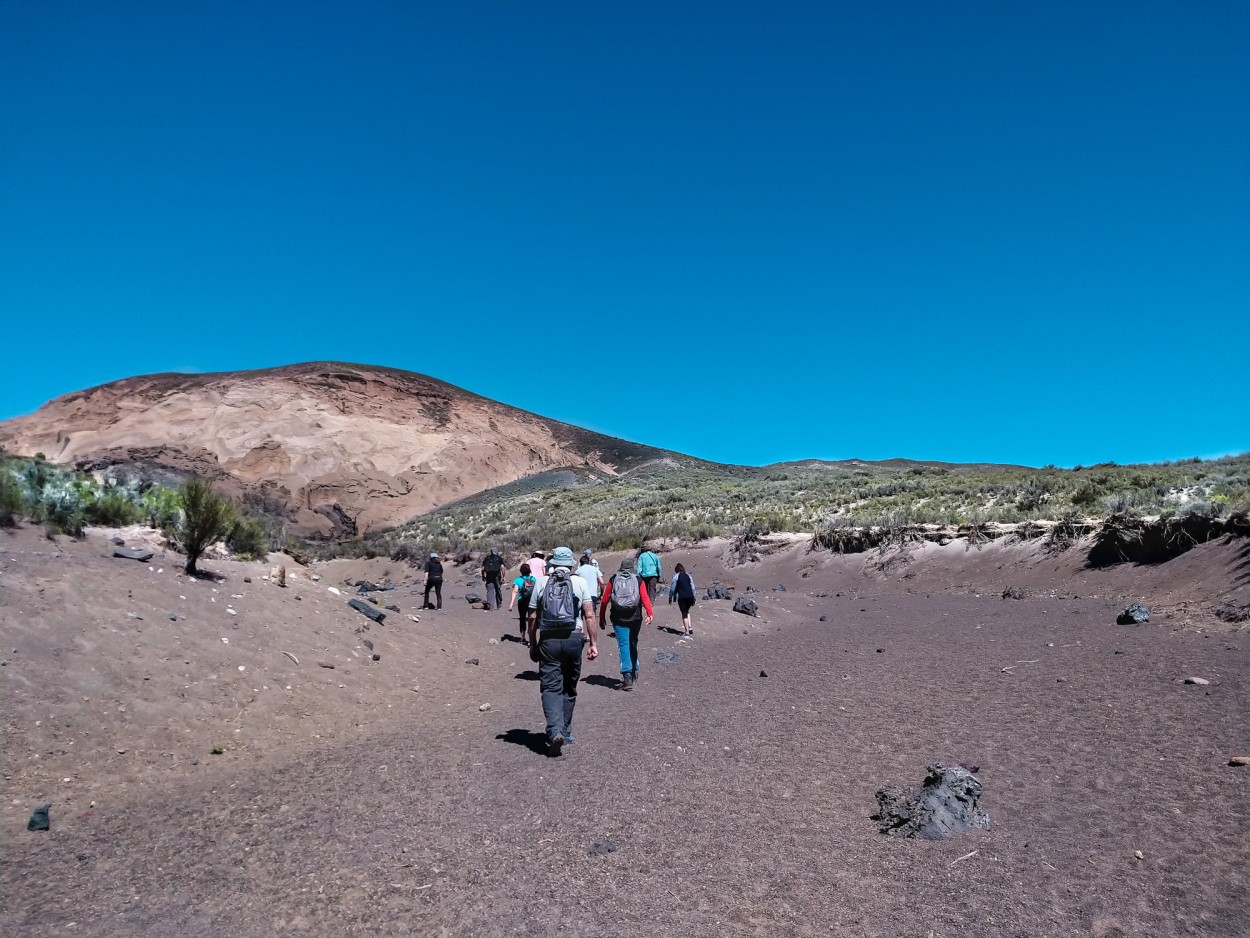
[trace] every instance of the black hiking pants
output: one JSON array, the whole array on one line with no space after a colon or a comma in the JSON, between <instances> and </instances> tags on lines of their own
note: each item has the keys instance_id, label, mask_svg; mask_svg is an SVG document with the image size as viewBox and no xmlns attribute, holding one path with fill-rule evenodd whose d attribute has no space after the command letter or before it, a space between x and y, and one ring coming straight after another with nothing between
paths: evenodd
<instances>
[{"instance_id":1,"label":"black hiking pants","mask_svg":"<svg viewBox=\"0 0 1250 938\"><path fill-rule=\"evenodd\" d=\"M571 733L572 722L581 670L584 647L583 633L579 631L558 630L540 630L537 634L541 698L546 724L546 735L549 742L557 737Z\"/></svg>"},{"instance_id":2,"label":"black hiking pants","mask_svg":"<svg viewBox=\"0 0 1250 938\"><path fill-rule=\"evenodd\" d=\"M442 603L441 592L442 580L436 581L427 581L425 586L423 608L432 608L430 602L430 595L432 589L435 592L437 604L436 608L441 609Z\"/></svg>"}]
</instances>

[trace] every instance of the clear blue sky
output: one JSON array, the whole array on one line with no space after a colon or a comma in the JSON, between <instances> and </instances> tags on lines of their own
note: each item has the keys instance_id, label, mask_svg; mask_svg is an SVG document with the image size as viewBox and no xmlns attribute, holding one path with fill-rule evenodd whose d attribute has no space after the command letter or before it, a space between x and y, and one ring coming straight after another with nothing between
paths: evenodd
<instances>
[{"instance_id":1,"label":"clear blue sky","mask_svg":"<svg viewBox=\"0 0 1250 938\"><path fill-rule=\"evenodd\" d=\"M206 2L0 1L0 316L5 324L0 419L28 412L53 396L131 375L173 370L224 371L331 358L412 369L558 420L724 462L759 463L799 458L907 458L1046 464L1147 461L1250 450L1250 4L1243 2L653 2Z\"/></svg>"}]
</instances>

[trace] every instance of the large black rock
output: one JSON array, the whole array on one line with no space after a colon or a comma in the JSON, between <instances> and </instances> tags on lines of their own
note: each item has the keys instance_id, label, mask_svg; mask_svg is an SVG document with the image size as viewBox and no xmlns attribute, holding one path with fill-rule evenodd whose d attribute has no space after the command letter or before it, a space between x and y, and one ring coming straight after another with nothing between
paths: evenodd
<instances>
[{"instance_id":1,"label":"large black rock","mask_svg":"<svg viewBox=\"0 0 1250 938\"><path fill-rule=\"evenodd\" d=\"M758 608L755 602L745 597L739 597L734 601L733 611L755 617L757 616Z\"/></svg>"},{"instance_id":2,"label":"large black rock","mask_svg":"<svg viewBox=\"0 0 1250 938\"><path fill-rule=\"evenodd\" d=\"M133 548L115 548L113 552L113 557L117 558L130 559L146 563L150 561L154 555L153 551Z\"/></svg>"},{"instance_id":3,"label":"large black rock","mask_svg":"<svg viewBox=\"0 0 1250 938\"><path fill-rule=\"evenodd\" d=\"M480 594L471 590L465 594L465 600L471 604L482 603L484 601Z\"/></svg>"},{"instance_id":4,"label":"large black rock","mask_svg":"<svg viewBox=\"0 0 1250 938\"><path fill-rule=\"evenodd\" d=\"M733 598L732 591L718 584L713 584L707 587L706 594L706 598L710 600L727 600Z\"/></svg>"},{"instance_id":5,"label":"large black rock","mask_svg":"<svg viewBox=\"0 0 1250 938\"><path fill-rule=\"evenodd\" d=\"M1144 604L1138 603L1133 603L1124 610L1117 618L1117 624L1123 625L1142 624L1150 621L1150 611Z\"/></svg>"},{"instance_id":6,"label":"large black rock","mask_svg":"<svg viewBox=\"0 0 1250 938\"><path fill-rule=\"evenodd\" d=\"M919 791L912 789L884 788L876 792L879 810L873 819L877 820L882 833L931 840L943 840L973 828L990 830L990 818L978 805L982 789L979 779L969 770L959 766L939 765L928 766L928 773Z\"/></svg>"},{"instance_id":7,"label":"large black rock","mask_svg":"<svg viewBox=\"0 0 1250 938\"><path fill-rule=\"evenodd\" d=\"M362 593L378 591L388 591L396 588L394 583L387 581L381 584L376 584L368 580L359 580L354 583L357 588L358 593Z\"/></svg>"},{"instance_id":8,"label":"large black rock","mask_svg":"<svg viewBox=\"0 0 1250 938\"><path fill-rule=\"evenodd\" d=\"M353 599L348 601L349 606L367 617L377 623L382 623L387 614L376 607L357 599Z\"/></svg>"}]
</instances>

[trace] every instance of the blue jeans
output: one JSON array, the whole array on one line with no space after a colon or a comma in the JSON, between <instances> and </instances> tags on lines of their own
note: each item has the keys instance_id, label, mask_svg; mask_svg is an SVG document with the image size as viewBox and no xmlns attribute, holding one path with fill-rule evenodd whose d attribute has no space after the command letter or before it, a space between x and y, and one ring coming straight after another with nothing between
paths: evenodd
<instances>
[{"instance_id":1,"label":"blue jeans","mask_svg":"<svg viewBox=\"0 0 1250 938\"><path fill-rule=\"evenodd\" d=\"M555 636L545 637L541 629L537 634L541 698L548 740L571 733L584 647L583 633L562 631Z\"/></svg>"},{"instance_id":2,"label":"blue jeans","mask_svg":"<svg viewBox=\"0 0 1250 938\"><path fill-rule=\"evenodd\" d=\"M620 660L620 670L622 674L633 672L636 677L638 669L638 640L642 625L642 619L629 623L613 623L613 628L618 645Z\"/></svg>"}]
</instances>

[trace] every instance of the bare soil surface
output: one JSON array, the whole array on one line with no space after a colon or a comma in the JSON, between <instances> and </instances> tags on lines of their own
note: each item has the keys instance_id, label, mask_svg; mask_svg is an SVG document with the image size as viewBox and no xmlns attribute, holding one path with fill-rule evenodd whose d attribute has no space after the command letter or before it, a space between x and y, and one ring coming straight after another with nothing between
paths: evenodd
<instances>
[{"instance_id":1,"label":"bare soil surface","mask_svg":"<svg viewBox=\"0 0 1250 938\"><path fill-rule=\"evenodd\" d=\"M306 570L287 560L287 588L265 581L271 565L207 560L220 581L182 577L180 557L158 550L150 565L111 557L110 531L73 542L22 529L0 533L0 653L4 727L0 933L7 935L751 935L872 936L1247 935L1250 922L1250 768L1227 763L1250 752L1250 632L1210 615L1217 603L1245 603L1250 563L1245 541L1207 544L1160 566L1085 570L1079 549L1050 557L1027 545L927 546L905 555L828 556L779 540L760 562L727 569L725 543L663 553L666 570L683 560L701 589L713 581L756 589L760 618L731 613L731 602L701 600L694 610L695 638L680 638L676 608L661 604L657 624L644 633L641 682L631 694L617 690L615 642L584 668L572 745L557 760L544 755L537 678L509 613L472 610L462 598L475 571L451 571L441 611L423 612L410 569L387 561L331 562ZM939 843L885 837L871 819L878 787L917 784L935 762L977 765L993 827ZM376 597L401 608L376 625L346 606L357 578L401 583ZM1115 617L1132 600L1152 607L1150 624L1118 627ZM26 831L32 809L51 803L51 831ZM143 544L143 532L125 531L127 546Z\"/></svg>"}]
</instances>

